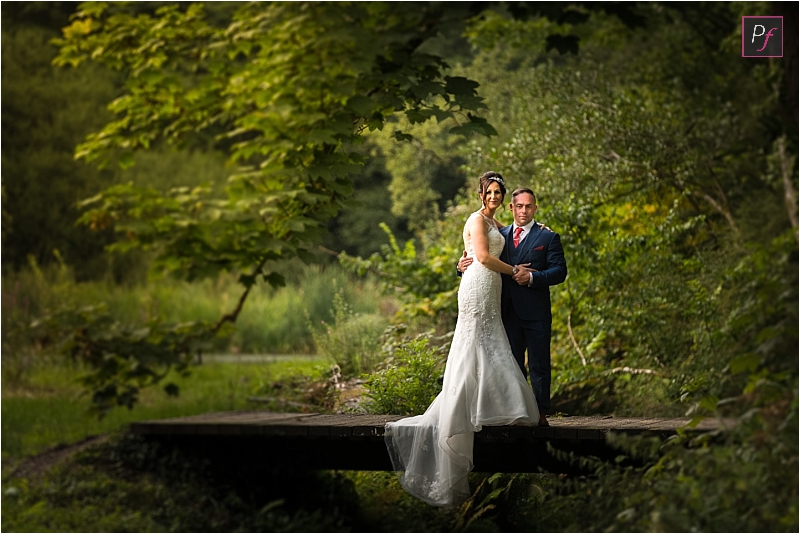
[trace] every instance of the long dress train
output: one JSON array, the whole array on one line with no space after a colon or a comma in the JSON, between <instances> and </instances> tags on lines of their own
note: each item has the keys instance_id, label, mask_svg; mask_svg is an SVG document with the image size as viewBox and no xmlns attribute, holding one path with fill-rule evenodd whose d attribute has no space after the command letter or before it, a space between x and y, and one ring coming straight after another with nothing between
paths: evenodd
<instances>
[{"instance_id":1,"label":"long dress train","mask_svg":"<svg viewBox=\"0 0 800 534\"><path fill-rule=\"evenodd\" d=\"M447 361L442 390L424 414L386 424L385 440L395 471L399 471L401 484L411 494L433 505L449 507L460 504L470 496L467 476L473 467L473 435L484 426L498 426L514 423L534 426L538 423L539 411L532 391L512 354L500 316L501 276L476 261L464 272L458 294L458 319ZM498 258L506 242L492 221L477 211L469 217L482 217L487 225L490 253ZM468 221L464 231L465 250L474 258L474 251L467 232Z\"/></svg>"}]
</instances>

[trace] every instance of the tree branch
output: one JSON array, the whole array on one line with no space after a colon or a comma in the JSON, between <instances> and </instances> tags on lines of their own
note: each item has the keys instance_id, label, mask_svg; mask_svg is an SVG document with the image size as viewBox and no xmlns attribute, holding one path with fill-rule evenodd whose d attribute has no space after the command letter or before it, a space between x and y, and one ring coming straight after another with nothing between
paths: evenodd
<instances>
[{"instance_id":1,"label":"tree branch","mask_svg":"<svg viewBox=\"0 0 800 534\"><path fill-rule=\"evenodd\" d=\"M225 322L235 323L240 313L253 285L248 285L239 299L236 307L233 311L222 316L212 329L212 332L216 333L222 327ZM261 271L266 263L267 259L263 259L253 271L253 275L258 275Z\"/></svg>"},{"instance_id":2,"label":"tree branch","mask_svg":"<svg viewBox=\"0 0 800 534\"><path fill-rule=\"evenodd\" d=\"M571 317L572 313L570 312L568 315L568 321L567 323L569 335L573 345L580 356L583 366L587 366L587 362L585 356L579 346L575 338L571 325Z\"/></svg>"},{"instance_id":3,"label":"tree branch","mask_svg":"<svg viewBox=\"0 0 800 534\"><path fill-rule=\"evenodd\" d=\"M609 112L613 115L617 115L618 111L614 109L604 105L600 104L587 100L579 100L579 104L583 105L590 106Z\"/></svg>"},{"instance_id":4,"label":"tree branch","mask_svg":"<svg viewBox=\"0 0 800 534\"><path fill-rule=\"evenodd\" d=\"M690 195L686 195L686 188L682 182L672 175L671 180L673 184L677 190L684 194L684 198L690 203L697 213L702 214L703 212L700 207ZM712 226L708 220L704 216L704 223L713 239L717 240L717 236Z\"/></svg>"},{"instance_id":5,"label":"tree branch","mask_svg":"<svg viewBox=\"0 0 800 534\"><path fill-rule=\"evenodd\" d=\"M789 219L793 229L797 230L798 226L798 200L797 193L792 182L791 175L793 164L792 158L786 154L786 135L782 135L778 140L778 153L780 160L781 172L785 195L785 200Z\"/></svg>"},{"instance_id":6,"label":"tree branch","mask_svg":"<svg viewBox=\"0 0 800 534\"><path fill-rule=\"evenodd\" d=\"M334 251L325 247L321 245L318 245L318 249L323 252L330 255L338 258L339 257L341 253L339 252Z\"/></svg>"},{"instance_id":7,"label":"tree branch","mask_svg":"<svg viewBox=\"0 0 800 534\"><path fill-rule=\"evenodd\" d=\"M734 232L738 235L740 234L738 227L735 222L731 213L718 203L712 196L705 192L692 191L692 195L693 194L702 198L708 202L717 212L723 215Z\"/></svg>"},{"instance_id":8,"label":"tree branch","mask_svg":"<svg viewBox=\"0 0 800 534\"><path fill-rule=\"evenodd\" d=\"M587 361L584 354L580 348L574 335L571 325L571 317L577 305L582 299L588 290L590 286L588 284L577 298L578 299L572 300L570 311L568 314L568 323L567 323L569 335L573 345L580 356L583 366L587 366ZM568 284L568 291L571 295L570 287Z\"/></svg>"},{"instance_id":9,"label":"tree branch","mask_svg":"<svg viewBox=\"0 0 800 534\"><path fill-rule=\"evenodd\" d=\"M607 374L621 373L640 374L649 374L661 376L661 373L650 369L641 369L626 367L618 367L604 372Z\"/></svg>"}]
</instances>

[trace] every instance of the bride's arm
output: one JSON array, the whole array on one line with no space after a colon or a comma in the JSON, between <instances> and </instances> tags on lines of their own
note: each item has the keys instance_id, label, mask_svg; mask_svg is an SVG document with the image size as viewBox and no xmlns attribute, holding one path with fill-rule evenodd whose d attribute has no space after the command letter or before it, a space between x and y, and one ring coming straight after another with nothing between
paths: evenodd
<instances>
[{"instance_id":1,"label":"bride's arm","mask_svg":"<svg viewBox=\"0 0 800 534\"><path fill-rule=\"evenodd\" d=\"M474 217L469 224L469 230L473 248L475 252L475 256L476 260L491 270L505 274L513 275L513 267L503 262L490 254L489 250L488 235L488 230L482 216Z\"/></svg>"}]
</instances>

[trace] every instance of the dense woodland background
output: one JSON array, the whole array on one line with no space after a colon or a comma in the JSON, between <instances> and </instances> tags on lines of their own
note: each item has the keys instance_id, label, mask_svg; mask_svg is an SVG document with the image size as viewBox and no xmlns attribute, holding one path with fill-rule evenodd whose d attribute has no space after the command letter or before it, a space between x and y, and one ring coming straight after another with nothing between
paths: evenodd
<instances>
[{"instance_id":1,"label":"dense woodland background","mask_svg":"<svg viewBox=\"0 0 800 534\"><path fill-rule=\"evenodd\" d=\"M154 386L170 395L191 393L171 372L189 373L205 354L224 353L322 354L337 364L339 378L365 377L365 410L419 413L435 394L457 308L454 266L461 253L462 222L480 206L475 191L478 176L489 169L502 173L511 187L530 187L538 194L538 219L561 234L569 267L568 281L553 288L553 405L561 413L739 418L736 429L697 439L683 436L662 447L638 441L619 445L646 466L638 469L598 463L595 477L567 482L514 482L534 490L491 493L495 516L465 509L453 524L419 522L433 529L666 530L774 531L797 530L798 214L797 4L763 2L673 3L265 4L99 4L8 2L2 4L2 323L3 419L10 417L14 398L30 395L42 366L82 377L83 405L102 415L144 403ZM741 59L741 15L784 15L784 58ZM294 399L330 410L331 374L325 365ZM39 452L11 439L3 422L3 462ZM286 523L237 523L243 529L315 529L293 517L290 503ZM12 503L15 522L42 496L33 491ZM374 528L371 523L323 522L317 528ZM504 523L498 517L508 510L538 510ZM255 392L277 396L280 384L266 381ZM138 529L165 529L158 521Z\"/></svg>"}]
</instances>

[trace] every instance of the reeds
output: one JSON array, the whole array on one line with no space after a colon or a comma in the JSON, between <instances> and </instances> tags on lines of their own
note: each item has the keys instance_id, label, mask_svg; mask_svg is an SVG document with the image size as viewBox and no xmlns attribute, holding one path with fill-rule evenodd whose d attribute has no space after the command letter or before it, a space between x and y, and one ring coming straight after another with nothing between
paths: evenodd
<instances>
[{"instance_id":1,"label":"reeds","mask_svg":"<svg viewBox=\"0 0 800 534\"><path fill-rule=\"evenodd\" d=\"M191 283L167 278L134 285L120 285L111 281L75 282L71 269L64 264L41 268L32 261L27 269L5 273L2 279L2 331L4 376L46 359L41 340L33 341L28 334L30 324L45 313L63 306L86 306L104 302L116 320L128 324L144 323L155 318L171 323L199 320L215 321L235 308L243 289L233 274L223 275L214 280L204 280ZM287 285L277 289L261 282L253 288L237 321L236 330L231 337L217 340L213 350L222 353L249 353L312 354L316 352L311 326L333 322L334 296L339 294L353 312L368 315L379 313L381 302L376 284L371 279L357 279L335 264L303 266L287 274Z\"/></svg>"}]
</instances>

